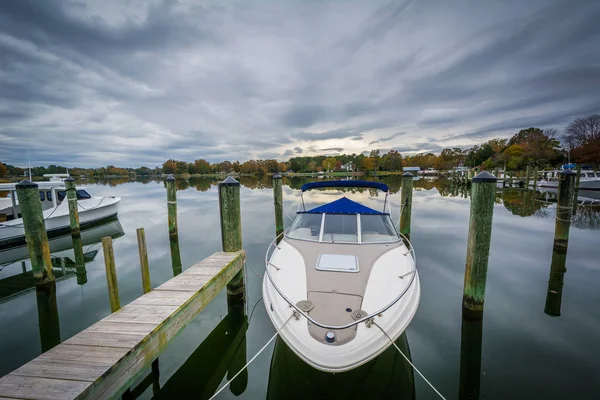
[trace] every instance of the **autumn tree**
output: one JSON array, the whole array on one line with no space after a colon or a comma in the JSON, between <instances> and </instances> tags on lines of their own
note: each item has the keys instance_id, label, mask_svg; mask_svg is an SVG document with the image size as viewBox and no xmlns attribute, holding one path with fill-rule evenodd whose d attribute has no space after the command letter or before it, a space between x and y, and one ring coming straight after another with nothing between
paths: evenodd
<instances>
[{"instance_id":1,"label":"autumn tree","mask_svg":"<svg viewBox=\"0 0 600 400\"><path fill-rule=\"evenodd\" d=\"M177 165L175 160L171 159L170 159L163 163L162 169L164 174L175 174L177 169Z\"/></svg>"},{"instance_id":2,"label":"autumn tree","mask_svg":"<svg viewBox=\"0 0 600 400\"><path fill-rule=\"evenodd\" d=\"M189 168L188 163L184 161L176 161L176 173L180 174L187 173Z\"/></svg>"},{"instance_id":3,"label":"autumn tree","mask_svg":"<svg viewBox=\"0 0 600 400\"><path fill-rule=\"evenodd\" d=\"M371 150L369 157L370 158L372 159L373 165L373 170L378 170L380 166L381 161L380 152L377 148L376 150Z\"/></svg>"},{"instance_id":4,"label":"autumn tree","mask_svg":"<svg viewBox=\"0 0 600 400\"><path fill-rule=\"evenodd\" d=\"M571 122L567 127L565 131L564 139L568 147L571 151L571 156L576 162L585 163L600 163L600 115L595 114L583 118L579 118Z\"/></svg>"},{"instance_id":5,"label":"autumn tree","mask_svg":"<svg viewBox=\"0 0 600 400\"><path fill-rule=\"evenodd\" d=\"M375 164L373 158L369 157L366 157L361 160L360 165L362 171L373 171L375 167Z\"/></svg>"},{"instance_id":6,"label":"autumn tree","mask_svg":"<svg viewBox=\"0 0 600 400\"><path fill-rule=\"evenodd\" d=\"M335 158L331 157L324 160L323 159L322 166L323 170L329 172L334 170L336 165L337 161Z\"/></svg>"},{"instance_id":7,"label":"autumn tree","mask_svg":"<svg viewBox=\"0 0 600 400\"><path fill-rule=\"evenodd\" d=\"M381 169L388 171L397 171L402 170L402 157L400 153L396 150L390 150L389 152L381 157Z\"/></svg>"},{"instance_id":8,"label":"autumn tree","mask_svg":"<svg viewBox=\"0 0 600 400\"><path fill-rule=\"evenodd\" d=\"M565 131L565 137L575 146L583 146L596 141L600 140L600 114L595 114L582 118L575 119L568 125Z\"/></svg>"},{"instance_id":9,"label":"autumn tree","mask_svg":"<svg viewBox=\"0 0 600 400\"><path fill-rule=\"evenodd\" d=\"M7 167L2 163L0 163L0 177L3 177L7 175L8 171Z\"/></svg>"},{"instance_id":10,"label":"autumn tree","mask_svg":"<svg viewBox=\"0 0 600 400\"><path fill-rule=\"evenodd\" d=\"M211 172L211 166L209 162L203 159L198 159L193 162L195 163L190 164L189 171L192 174L207 174Z\"/></svg>"}]
</instances>

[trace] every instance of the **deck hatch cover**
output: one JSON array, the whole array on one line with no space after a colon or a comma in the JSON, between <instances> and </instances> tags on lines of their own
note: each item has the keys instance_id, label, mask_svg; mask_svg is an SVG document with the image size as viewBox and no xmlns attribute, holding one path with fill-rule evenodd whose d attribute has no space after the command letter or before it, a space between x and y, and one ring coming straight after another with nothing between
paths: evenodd
<instances>
[{"instance_id":1,"label":"deck hatch cover","mask_svg":"<svg viewBox=\"0 0 600 400\"><path fill-rule=\"evenodd\" d=\"M348 272L359 272L359 265L357 257L352 255L330 254L321 254L318 259L316 269L325 271Z\"/></svg>"}]
</instances>

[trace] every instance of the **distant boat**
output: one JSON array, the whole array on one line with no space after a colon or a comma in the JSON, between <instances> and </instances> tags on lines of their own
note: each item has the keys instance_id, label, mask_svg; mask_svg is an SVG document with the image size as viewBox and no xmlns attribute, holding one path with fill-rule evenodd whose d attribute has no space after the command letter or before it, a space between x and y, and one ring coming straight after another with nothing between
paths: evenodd
<instances>
[{"instance_id":1,"label":"distant boat","mask_svg":"<svg viewBox=\"0 0 600 400\"><path fill-rule=\"evenodd\" d=\"M353 369L373 359L391 345L390 339L395 340L402 334L412 319L418 307L420 296L420 288L414 252L409 242L396 231L387 208L388 187L384 183L354 180L312 182L302 186L302 192L312 189L338 187L379 189L386 193L383 211L377 211L344 197L313 209L299 211L293 223L280 242L274 241L266 254L266 272L263 282L263 296L268 315L284 341L299 357L314 368L328 372L341 372Z\"/></svg>"},{"instance_id":2,"label":"distant boat","mask_svg":"<svg viewBox=\"0 0 600 400\"><path fill-rule=\"evenodd\" d=\"M591 170L582 170L580 176L579 190L600 190L600 172L596 172ZM536 186L546 188L557 188L559 180L558 175L563 171L551 171L546 174L546 178L539 179ZM535 183L531 180L530 185L532 185Z\"/></svg>"},{"instance_id":3,"label":"distant boat","mask_svg":"<svg viewBox=\"0 0 600 400\"><path fill-rule=\"evenodd\" d=\"M49 238L58 237L70 233L69 212L66 197L66 189L64 185L64 178L69 176L65 174L50 175L51 181L37 182L43 213L45 225ZM25 235L16 192L16 184L12 183L0 184L0 192L9 191L11 196L0 200L0 214L5 221L0 222L0 252L16 247L26 246ZM117 216L120 197L92 197L85 188L79 187L77 191L77 200L80 224L81 230L93 227L106 220Z\"/></svg>"},{"instance_id":4,"label":"distant boat","mask_svg":"<svg viewBox=\"0 0 600 400\"><path fill-rule=\"evenodd\" d=\"M426 170L422 170L417 172L418 175L427 176L438 176L440 172L437 170L433 168L427 168Z\"/></svg>"}]
</instances>

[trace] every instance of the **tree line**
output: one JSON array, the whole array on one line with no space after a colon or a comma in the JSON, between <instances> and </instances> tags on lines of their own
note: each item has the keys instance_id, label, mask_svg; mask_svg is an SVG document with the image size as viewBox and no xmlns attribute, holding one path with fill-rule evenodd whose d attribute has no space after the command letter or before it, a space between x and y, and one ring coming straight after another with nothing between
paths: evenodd
<instances>
[{"instance_id":1,"label":"tree line","mask_svg":"<svg viewBox=\"0 0 600 400\"><path fill-rule=\"evenodd\" d=\"M456 147L443 149L439 155L431 153L421 153L414 155L402 155L394 149L382 155L379 150L358 154L344 154L332 156L306 156L292 157L286 162L280 162L274 159L211 163L204 159L198 159L192 162L170 159L164 162L162 167L123 168L112 165L99 168L69 168L70 175L97 177L138 175L149 176L164 174L184 174L197 175L235 173L246 175L263 175L281 172L297 172L374 171L401 171L404 167L435 168L441 170L448 170L458 166L481 167L485 169L504 168L511 170L524 169L527 164L535 165L545 168L553 168L567 161L598 166L600 162L600 115L596 114L573 120L561 134L554 128L542 129L534 127L520 130L509 139L495 138L467 149ZM36 176L53 173L66 173L66 167L55 165L44 167L32 167L32 174ZM24 176L25 169L0 163L0 176Z\"/></svg>"}]
</instances>

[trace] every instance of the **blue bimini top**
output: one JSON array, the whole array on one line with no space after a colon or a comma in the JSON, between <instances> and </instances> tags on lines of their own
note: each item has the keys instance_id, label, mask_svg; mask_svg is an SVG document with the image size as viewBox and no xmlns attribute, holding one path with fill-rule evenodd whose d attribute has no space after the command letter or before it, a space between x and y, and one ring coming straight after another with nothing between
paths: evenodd
<instances>
[{"instance_id":1,"label":"blue bimini top","mask_svg":"<svg viewBox=\"0 0 600 400\"><path fill-rule=\"evenodd\" d=\"M302 186L301 189L302 192L312 189L317 188L344 187L369 188L373 188L388 192L388 186L383 183L370 181L356 180L336 180L332 181L320 181L307 183Z\"/></svg>"},{"instance_id":2,"label":"blue bimini top","mask_svg":"<svg viewBox=\"0 0 600 400\"><path fill-rule=\"evenodd\" d=\"M300 214L305 213L322 214L320 213L333 214L354 214L377 215L387 215L387 213L377 211L345 197L326 204L304 212L297 212Z\"/></svg>"}]
</instances>

